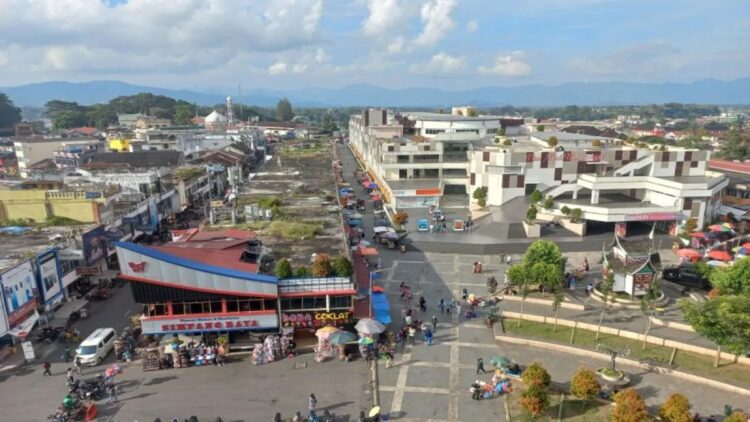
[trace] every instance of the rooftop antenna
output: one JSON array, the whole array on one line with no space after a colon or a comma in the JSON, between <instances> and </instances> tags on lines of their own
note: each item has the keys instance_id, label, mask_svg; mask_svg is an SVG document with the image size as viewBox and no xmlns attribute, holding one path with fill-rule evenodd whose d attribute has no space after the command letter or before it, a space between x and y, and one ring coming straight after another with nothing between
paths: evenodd
<instances>
[{"instance_id":1,"label":"rooftop antenna","mask_svg":"<svg viewBox=\"0 0 750 422\"><path fill-rule=\"evenodd\" d=\"M233 107L232 98L233 97L229 96L226 98L227 118L227 126L233 126L234 124L234 120Z\"/></svg>"}]
</instances>

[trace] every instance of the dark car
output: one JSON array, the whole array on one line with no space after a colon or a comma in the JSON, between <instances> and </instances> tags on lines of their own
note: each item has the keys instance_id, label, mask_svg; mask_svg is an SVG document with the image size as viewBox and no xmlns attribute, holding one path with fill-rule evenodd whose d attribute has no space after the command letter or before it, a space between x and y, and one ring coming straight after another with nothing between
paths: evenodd
<instances>
[{"instance_id":1,"label":"dark car","mask_svg":"<svg viewBox=\"0 0 750 422\"><path fill-rule=\"evenodd\" d=\"M692 264L682 264L682 265L665 268L662 275L663 279L689 288L703 290L711 290L711 284L699 273L695 269Z\"/></svg>"}]
</instances>

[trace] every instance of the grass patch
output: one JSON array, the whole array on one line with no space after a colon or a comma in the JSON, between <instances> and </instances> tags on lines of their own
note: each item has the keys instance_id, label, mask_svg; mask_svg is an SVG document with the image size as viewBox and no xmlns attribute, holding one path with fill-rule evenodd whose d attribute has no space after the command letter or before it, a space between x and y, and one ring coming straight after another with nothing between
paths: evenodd
<instances>
[{"instance_id":1,"label":"grass patch","mask_svg":"<svg viewBox=\"0 0 750 422\"><path fill-rule=\"evenodd\" d=\"M271 221L253 221L249 222L245 222L232 225L231 224L225 225L208 225L203 229L210 231L217 231L231 229L245 230L256 231L262 231L267 229L271 226Z\"/></svg>"},{"instance_id":2,"label":"grass patch","mask_svg":"<svg viewBox=\"0 0 750 422\"><path fill-rule=\"evenodd\" d=\"M273 236L278 237L288 240L303 240L312 238L322 230L322 225L319 223L303 223L284 221L271 221L269 233Z\"/></svg>"},{"instance_id":3,"label":"grass patch","mask_svg":"<svg viewBox=\"0 0 750 422\"><path fill-rule=\"evenodd\" d=\"M609 420L610 404L596 400L588 403L583 402L574 396L567 394L562 402L562 420L576 422L599 422ZM531 418L525 411L518 402L519 399L526 388L520 381L513 384L515 390L504 398L509 402L511 417L513 421L527 421L548 422L557 421L560 413L561 401L561 392L549 390L548 394L550 405L546 412L541 416L535 419Z\"/></svg>"},{"instance_id":4,"label":"grass patch","mask_svg":"<svg viewBox=\"0 0 750 422\"><path fill-rule=\"evenodd\" d=\"M677 350L673 365L674 369L738 386L745 388L750 388L750 366L734 363L724 363L718 368L713 367L714 357L702 355L681 350ZM642 341L624 338L608 334L601 334L598 341L594 331L585 330L578 328L575 333L574 341L572 345L593 351L598 343L602 343L619 348L631 348L629 359L649 362L657 366L667 367L673 349L652 344L647 344L646 350L642 350ZM553 334L553 325L539 322L523 321L521 327L517 327L517 320L506 319L504 324L506 332L516 336L570 345L572 327L557 326L557 331Z\"/></svg>"}]
</instances>

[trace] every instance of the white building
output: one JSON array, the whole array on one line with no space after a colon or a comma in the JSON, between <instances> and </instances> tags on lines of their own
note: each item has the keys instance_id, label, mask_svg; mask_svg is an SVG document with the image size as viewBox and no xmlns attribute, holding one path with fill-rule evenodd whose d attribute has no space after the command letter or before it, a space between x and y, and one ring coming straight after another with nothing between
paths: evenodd
<instances>
[{"instance_id":1,"label":"white building","mask_svg":"<svg viewBox=\"0 0 750 422\"><path fill-rule=\"evenodd\" d=\"M56 138L21 138L14 140L13 147L18 161L19 173L22 178L29 177L28 167L42 160L55 158L56 152L68 150L75 146L86 147L95 147L99 145L100 141L96 139L78 139Z\"/></svg>"}]
</instances>

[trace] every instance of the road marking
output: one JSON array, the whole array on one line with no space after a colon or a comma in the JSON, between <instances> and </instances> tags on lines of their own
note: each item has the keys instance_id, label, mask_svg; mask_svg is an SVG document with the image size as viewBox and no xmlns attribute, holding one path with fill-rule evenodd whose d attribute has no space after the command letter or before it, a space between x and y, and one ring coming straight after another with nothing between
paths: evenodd
<instances>
[{"instance_id":1,"label":"road marking","mask_svg":"<svg viewBox=\"0 0 750 422\"><path fill-rule=\"evenodd\" d=\"M130 315L131 311L129 310L124 313L124 317L128 317Z\"/></svg>"},{"instance_id":2,"label":"road marking","mask_svg":"<svg viewBox=\"0 0 750 422\"><path fill-rule=\"evenodd\" d=\"M408 370L409 366L404 364L399 364L399 372L393 397L392 402L390 414L395 417L400 414L402 408L404 395L408 374ZM407 363L411 356L404 355L404 361Z\"/></svg>"},{"instance_id":3,"label":"road marking","mask_svg":"<svg viewBox=\"0 0 750 422\"><path fill-rule=\"evenodd\" d=\"M441 394L451 394L451 390L444 388L418 387L408 386L401 387L392 386L380 386L380 391L393 392L398 392L400 391L412 393L418 393Z\"/></svg>"}]
</instances>

